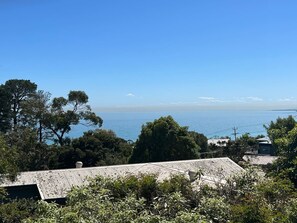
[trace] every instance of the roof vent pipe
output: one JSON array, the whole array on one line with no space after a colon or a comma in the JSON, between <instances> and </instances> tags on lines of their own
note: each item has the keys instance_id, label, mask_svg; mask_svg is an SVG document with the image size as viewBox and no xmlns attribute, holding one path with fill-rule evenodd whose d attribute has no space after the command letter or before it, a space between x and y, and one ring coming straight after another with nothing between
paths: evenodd
<instances>
[{"instance_id":1,"label":"roof vent pipe","mask_svg":"<svg viewBox=\"0 0 297 223\"><path fill-rule=\"evenodd\" d=\"M79 161L77 161L76 164L76 168L82 168L83 164L83 162Z\"/></svg>"},{"instance_id":2,"label":"roof vent pipe","mask_svg":"<svg viewBox=\"0 0 297 223\"><path fill-rule=\"evenodd\" d=\"M196 180L197 178L197 172L189 170L188 169L189 180L192 182Z\"/></svg>"}]
</instances>

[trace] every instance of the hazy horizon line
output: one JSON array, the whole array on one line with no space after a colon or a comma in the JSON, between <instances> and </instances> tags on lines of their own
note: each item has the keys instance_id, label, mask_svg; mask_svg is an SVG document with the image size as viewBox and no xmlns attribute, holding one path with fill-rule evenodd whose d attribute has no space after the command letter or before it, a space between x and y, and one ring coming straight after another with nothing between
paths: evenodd
<instances>
[{"instance_id":1,"label":"hazy horizon line","mask_svg":"<svg viewBox=\"0 0 297 223\"><path fill-rule=\"evenodd\" d=\"M292 111L297 110L297 105L294 104L290 105L263 104L251 105L241 105L231 104L229 105L195 105L197 106L189 105L142 105L136 106L138 105L124 106L111 106L97 107L93 107L93 111L98 112L149 112L182 111L195 111L218 110L264 110L279 111L277 110L286 111Z\"/></svg>"}]
</instances>

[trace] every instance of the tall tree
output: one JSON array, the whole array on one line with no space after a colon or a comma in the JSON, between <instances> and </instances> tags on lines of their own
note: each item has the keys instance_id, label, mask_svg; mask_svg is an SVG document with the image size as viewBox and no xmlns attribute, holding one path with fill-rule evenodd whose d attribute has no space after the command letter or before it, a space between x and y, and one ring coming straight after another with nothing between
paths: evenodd
<instances>
[{"instance_id":1,"label":"tall tree","mask_svg":"<svg viewBox=\"0 0 297 223\"><path fill-rule=\"evenodd\" d=\"M141 134L135 144L135 147L132 155L130 159L131 163L145 162L168 161L173 160L194 159L199 157L199 153L200 147L196 143L194 139L188 131L187 127L183 127L179 126L177 122L170 116L166 117L162 117L158 119L153 122L149 122L145 125L142 128Z\"/></svg>"},{"instance_id":2,"label":"tall tree","mask_svg":"<svg viewBox=\"0 0 297 223\"><path fill-rule=\"evenodd\" d=\"M5 104L8 103L10 107L9 114L5 114L5 116L11 118L12 127L15 129L17 125L21 123L26 117L21 115L21 112L23 108L22 103L27 100L35 94L37 87L37 85L29 80L12 79L7 81L6 81L4 85L1 86L4 97L2 97L1 101L6 99L10 101L5 101L4 106L8 106Z\"/></svg>"},{"instance_id":3,"label":"tall tree","mask_svg":"<svg viewBox=\"0 0 297 223\"><path fill-rule=\"evenodd\" d=\"M44 122L45 117L49 110L50 106L49 102L51 94L50 93L39 90L33 95L29 99L22 103L23 109L21 113L25 116L27 116L27 121L30 126L34 128L36 127L37 129L38 135L38 139L39 143L43 143L49 136L47 135L51 135L46 129L43 122Z\"/></svg>"},{"instance_id":4,"label":"tall tree","mask_svg":"<svg viewBox=\"0 0 297 223\"><path fill-rule=\"evenodd\" d=\"M64 144L64 138L65 134L69 132L72 126L78 124L98 126L101 127L103 120L93 112L92 112L91 108L88 104L88 98L87 94L83 91L70 91L67 99L63 97L54 98L51 104L49 111L44 115L43 122L44 126L52 132L57 138L59 144L62 145Z\"/></svg>"}]
</instances>

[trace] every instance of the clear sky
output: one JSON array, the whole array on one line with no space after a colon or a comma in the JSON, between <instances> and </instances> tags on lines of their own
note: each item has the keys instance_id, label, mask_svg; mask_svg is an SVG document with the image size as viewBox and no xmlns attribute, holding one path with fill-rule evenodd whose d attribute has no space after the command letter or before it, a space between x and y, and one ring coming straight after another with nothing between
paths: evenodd
<instances>
[{"instance_id":1,"label":"clear sky","mask_svg":"<svg viewBox=\"0 0 297 223\"><path fill-rule=\"evenodd\" d=\"M28 79L36 83L41 90L49 91L54 96L66 96L69 90L83 90L89 95L91 106L97 110L127 108L189 108L208 107L231 108L236 107L255 108L259 107L276 108L297 108L297 0L250 0L246 1L232 0L76 0L0 0L0 84L9 79Z\"/></svg>"}]
</instances>

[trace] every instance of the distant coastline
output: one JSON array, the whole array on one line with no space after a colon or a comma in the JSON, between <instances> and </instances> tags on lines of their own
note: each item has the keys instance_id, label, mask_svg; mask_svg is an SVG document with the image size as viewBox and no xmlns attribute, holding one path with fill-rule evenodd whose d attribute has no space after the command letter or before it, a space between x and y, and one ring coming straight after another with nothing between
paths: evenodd
<instances>
[{"instance_id":1,"label":"distant coastline","mask_svg":"<svg viewBox=\"0 0 297 223\"><path fill-rule=\"evenodd\" d=\"M275 111L280 112L278 111L283 112L293 112L291 111L297 112L297 109L274 109L271 111Z\"/></svg>"}]
</instances>

